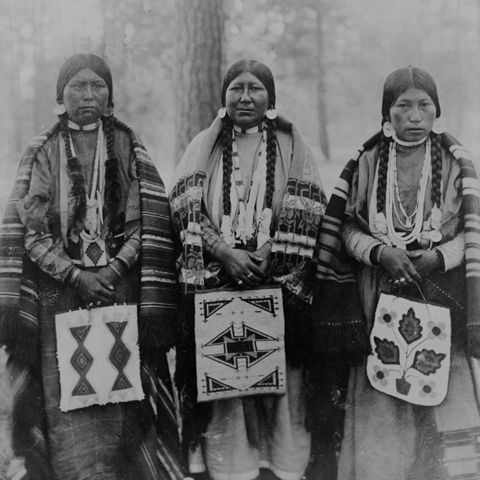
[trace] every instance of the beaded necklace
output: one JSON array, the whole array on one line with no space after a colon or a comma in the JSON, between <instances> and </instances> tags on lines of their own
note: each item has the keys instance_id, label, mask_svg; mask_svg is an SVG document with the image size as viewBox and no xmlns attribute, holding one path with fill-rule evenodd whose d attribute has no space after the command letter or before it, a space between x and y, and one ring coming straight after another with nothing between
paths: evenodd
<instances>
[{"instance_id":1,"label":"beaded necklace","mask_svg":"<svg viewBox=\"0 0 480 480\"><path fill-rule=\"evenodd\" d=\"M407 215L404 209L399 194L398 185L396 145L393 141L390 146L389 153L386 194L386 216L388 236L396 245L403 246L413 242L415 240L419 239L423 226L423 217L426 191L429 179L431 175L431 143L429 137L426 142L426 149L422 171L418 189L416 204L414 211L411 215ZM394 224L394 216L404 228L408 229L412 228L411 232L396 232ZM400 213L404 216L405 222L401 217ZM397 202L400 209L398 212Z\"/></svg>"},{"instance_id":2,"label":"beaded necklace","mask_svg":"<svg viewBox=\"0 0 480 480\"><path fill-rule=\"evenodd\" d=\"M264 124L248 129L242 129L233 125L232 136L232 172L230 198L231 202L231 215L222 215L221 224L222 238L230 247L234 247L237 240L245 244L257 233L257 247L259 248L269 240L272 212L270 208L263 208L266 188L267 163L266 154L267 131ZM247 134L262 132L262 139L258 156L257 167L252 175L251 186L247 199L245 199L245 190L240 168L240 160L235 136L235 132ZM214 198L214 216L217 211L222 187L222 176L218 174ZM221 157L220 172L222 169L223 156ZM237 219L235 228L233 219Z\"/></svg>"}]
</instances>

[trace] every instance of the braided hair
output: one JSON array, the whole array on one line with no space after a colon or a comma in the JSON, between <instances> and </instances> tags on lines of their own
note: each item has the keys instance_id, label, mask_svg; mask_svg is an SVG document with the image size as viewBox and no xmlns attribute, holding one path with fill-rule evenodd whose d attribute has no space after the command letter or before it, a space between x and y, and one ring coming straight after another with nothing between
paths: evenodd
<instances>
[{"instance_id":1,"label":"braided hair","mask_svg":"<svg viewBox=\"0 0 480 480\"><path fill-rule=\"evenodd\" d=\"M380 140L379 145L378 175L377 190L377 212L381 213L385 211L386 190L387 182L388 163L389 155L390 143L392 139L385 136L383 132L381 132Z\"/></svg>"},{"instance_id":2,"label":"braided hair","mask_svg":"<svg viewBox=\"0 0 480 480\"><path fill-rule=\"evenodd\" d=\"M411 88L422 90L428 94L432 100L436 108L436 117L438 118L441 114L441 110L436 85L432 77L425 71L419 68L413 67L409 67L396 70L387 77L384 86L382 102L382 125L386 122L390 120L390 109L400 95ZM441 150L442 142L442 136L430 131L432 170L432 182L431 195L432 205L440 207L441 203L442 156ZM388 157L391 138L386 138L382 131L379 144L379 157L377 193L377 212L381 213L385 211L386 184L388 169Z\"/></svg>"},{"instance_id":3,"label":"braided hair","mask_svg":"<svg viewBox=\"0 0 480 480\"><path fill-rule=\"evenodd\" d=\"M101 117L107 144L107 160L105 164L105 198L104 217L112 232L123 230L124 216L120 218L118 212L122 191L118 161L115 154L115 126L116 120L113 115ZM111 72L107 64L101 57L91 54L76 54L67 59L61 67L57 81L56 91L58 103L63 103L64 90L68 83L80 70L88 68L98 75L106 82L108 89L108 109L113 111L113 85ZM71 193L75 200L73 215L73 228L81 229L87 211L86 202L87 197L85 180L80 162L72 155L68 122L68 112L59 115L60 131L64 140L67 158L67 168L72 186Z\"/></svg>"},{"instance_id":4,"label":"braided hair","mask_svg":"<svg viewBox=\"0 0 480 480\"><path fill-rule=\"evenodd\" d=\"M243 73L248 72L252 74L260 80L267 90L269 102L269 108L274 108L276 99L275 84L272 72L267 66L255 60L242 60L233 64L228 70L223 80L222 93L222 105L226 104L226 92L229 85L239 76ZM231 211L230 193L231 187L232 161L232 134L233 122L226 114L222 121L222 142L223 174L223 209L225 215L230 215ZM265 202L267 208L272 208L275 178L277 138L276 133L276 122L267 118L265 120L267 136L266 147L267 166L266 183L267 181Z\"/></svg>"},{"instance_id":5,"label":"braided hair","mask_svg":"<svg viewBox=\"0 0 480 480\"><path fill-rule=\"evenodd\" d=\"M107 159L105 163L105 199L104 216L108 225L115 231L124 228L118 223L124 223L119 219L118 212L122 190L119 170L118 161L115 155L114 144L114 131L116 118L112 115L102 117L107 146ZM85 179L81 165L77 157L73 156L70 140L70 136L68 124L68 113L65 113L59 116L59 128L65 144L65 149L67 157L67 169L71 184L71 194L75 200L73 209L72 224L73 228L81 229L86 213L86 200L87 196Z\"/></svg>"},{"instance_id":6,"label":"braided hair","mask_svg":"<svg viewBox=\"0 0 480 480\"><path fill-rule=\"evenodd\" d=\"M66 113L59 116L60 131L64 141L67 158L67 169L71 184L71 194L75 200L73 213L72 224L73 228L75 228L82 223L86 213L86 200L87 196L86 191L85 180L80 162L79 162L78 158L73 156L71 148L69 128L68 125L68 114Z\"/></svg>"},{"instance_id":7,"label":"braided hair","mask_svg":"<svg viewBox=\"0 0 480 480\"><path fill-rule=\"evenodd\" d=\"M118 161L116 157L114 148L115 140L115 136L114 132L116 118L112 115L102 117L107 146L107 159L105 163L105 217L107 222L113 231L123 230L124 219L119 219L118 214L118 209L120 204L122 189L120 179L120 175Z\"/></svg>"},{"instance_id":8,"label":"braided hair","mask_svg":"<svg viewBox=\"0 0 480 480\"><path fill-rule=\"evenodd\" d=\"M441 190L442 170L442 153L441 149L442 143L442 139L441 135L430 132L431 146L431 155L432 169L431 192L431 196L432 206L437 206L439 209L441 206L441 198L442 194Z\"/></svg>"}]
</instances>

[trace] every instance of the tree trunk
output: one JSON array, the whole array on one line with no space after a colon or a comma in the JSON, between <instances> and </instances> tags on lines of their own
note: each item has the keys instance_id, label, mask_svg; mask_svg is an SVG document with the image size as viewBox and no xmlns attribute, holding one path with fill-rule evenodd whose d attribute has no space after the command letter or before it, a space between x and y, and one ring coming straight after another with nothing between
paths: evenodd
<instances>
[{"instance_id":1,"label":"tree trunk","mask_svg":"<svg viewBox=\"0 0 480 480\"><path fill-rule=\"evenodd\" d=\"M329 143L327 131L327 117L326 94L325 69L323 61L324 55L324 37L322 25L325 12L325 7L322 0L316 3L317 20L316 25L316 34L317 52L316 56L317 68L317 79L316 83L317 97L317 113L319 133L319 139L320 147L327 161L328 161L330 156L329 147Z\"/></svg>"},{"instance_id":2,"label":"tree trunk","mask_svg":"<svg viewBox=\"0 0 480 480\"><path fill-rule=\"evenodd\" d=\"M209 126L213 120L220 106L221 100L221 89L225 17L222 0L176 0L177 15L176 70L175 74L176 96L176 143L175 154L178 162L192 138L201 131Z\"/></svg>"}]
</instances>

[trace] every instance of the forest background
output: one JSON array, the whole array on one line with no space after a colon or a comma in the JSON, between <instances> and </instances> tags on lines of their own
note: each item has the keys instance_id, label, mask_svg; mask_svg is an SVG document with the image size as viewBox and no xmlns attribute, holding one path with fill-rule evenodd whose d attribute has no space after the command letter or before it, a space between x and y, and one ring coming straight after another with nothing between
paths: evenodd
<instances>
[{"instance_id":1,"label":"forest background","mask_svg":"<svg viewBox=\"0 0 480 480\"><path fill-rule=\"evenodd\" d=\"M254 58L267 64L275 76L277 92L277 109L294 120L316 152L326 189L329 194L342 167L358 146L380 128L382 87L386 76L395 69L411 65L426 69L436 79L443 116L450 132L469 147L477 158L480 152L480 0L67 0L0 0L0 212L10 192L21 155L29 138L53 125L58 71L65 59L75 53L92 52L104 57L113 71L115 114L141 135L167 185L185 147L195 134L209 125L220 106L221 80L229 65L242 58ZM0 349L0 480L11 457L9 445L9 391L3 366L5 355Z\"/></svg>"}]
</instances>

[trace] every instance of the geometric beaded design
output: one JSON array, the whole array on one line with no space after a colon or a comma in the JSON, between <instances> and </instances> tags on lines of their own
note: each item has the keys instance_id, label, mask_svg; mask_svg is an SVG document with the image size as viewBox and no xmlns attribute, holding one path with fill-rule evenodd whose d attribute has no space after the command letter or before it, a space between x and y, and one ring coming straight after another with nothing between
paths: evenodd
<instances>
[{"instance_id":1,"label":"geometric beaded design","mask_svg":"<svg viewBox=\"0 0 480 480\"><path fill-rule=\"evenodd\" d=\"M99 246L97 242L93 242L87 247L86 252L85 252L90 259L93 263L95 265L96 265L102 256L103 252L102 248Z\"/></svg>"},{"instance_id":2,"label":"geometric beaded design","mask_svg":"<svg viewBox=\"0 0 480 480\"><path fill-rule=\"evenodd\" d=\"M126 376L123 371L129 360L131 353L121 338L127 325L126 321L122 322L107 322L106 324L114 337L115 341L109 356L109 359L113 365L119 372L111 391L121 390L133 387L132 385Z\"/></svg>"},{"instance_id":3,"label":"geometric beaded design","mask_svg":"<svg viewBox=\"0 0 480 480\"><path fill-rule=\"evenodd\" d=\"M73 367L80 376L79 380L72 392L72 396L78 396L95 394L95 391L92 386L87 380L86 376L92 365L93 357L84 346L84 342L90 330L91 326L87 325L88 326L74 327L70 328L72 335L79 345L71 357L70 362Z\"/></svg>"}]
</instances>

